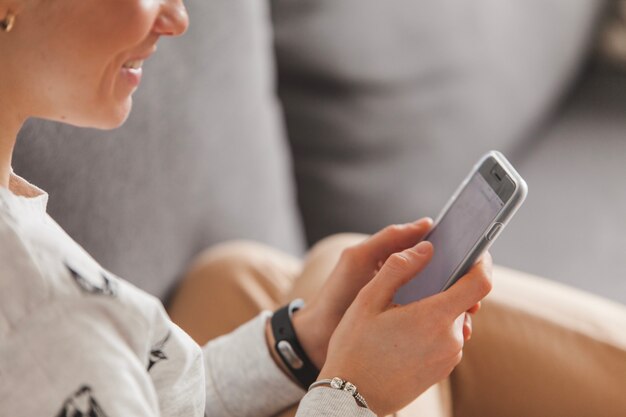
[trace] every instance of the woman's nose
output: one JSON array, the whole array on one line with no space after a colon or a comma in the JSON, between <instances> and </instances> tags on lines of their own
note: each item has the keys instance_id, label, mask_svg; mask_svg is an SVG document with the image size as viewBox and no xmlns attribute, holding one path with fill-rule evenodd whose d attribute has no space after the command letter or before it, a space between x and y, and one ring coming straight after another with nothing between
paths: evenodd
<instances>
[{"instance_id":1,"label":"woman's nose","mask_svg":"<svg viewBox=\"0 0 626 417\"><path fill-rule=\"evenodd\" d=\"M153 31L163 36L177 36L182 34L187 30L189 23L189 19L187 11L182 0L164 0L161 11L154 26Z\"/></svg>"}]
</instances>

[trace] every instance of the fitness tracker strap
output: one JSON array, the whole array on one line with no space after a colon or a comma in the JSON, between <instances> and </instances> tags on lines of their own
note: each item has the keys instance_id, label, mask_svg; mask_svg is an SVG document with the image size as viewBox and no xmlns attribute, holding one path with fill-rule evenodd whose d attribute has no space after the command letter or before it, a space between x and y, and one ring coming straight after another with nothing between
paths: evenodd
<instances>
[{"instance_id":1,"label":"fitness tracker strap","mask_svg":"<svg viewBox=\"0 0 626 417\"><path fill-rule=\"evenodd\" d=\"M306 390L318 377L319 371L305 353L297 338L292 322L293 313L304 306L304 302L300 299L296 299L286 306L276 311L271 318L271 327L275 342L274 348L285 365L302 387Z\"/></svg>"}]
</instances>

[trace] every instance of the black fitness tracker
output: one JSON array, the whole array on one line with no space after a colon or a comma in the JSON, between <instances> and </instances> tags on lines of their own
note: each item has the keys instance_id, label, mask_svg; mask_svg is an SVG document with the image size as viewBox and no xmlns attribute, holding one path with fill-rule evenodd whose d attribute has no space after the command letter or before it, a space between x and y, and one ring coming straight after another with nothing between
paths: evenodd
<instances>
[{"instance_id":1,"label":"black fitness tracker","mask_svg":"<svg viewBox=\"0 0 626 417\"><path fill-rule=\"evenodd\" d=\"M295 378L305 390L316 380L320 372L307 356L299 342L292 324L292 317L294 312L303 307L304 303L302 299L296 299L286 306L276 311L271 318L271 327L275 342L274 348L285 365L290 371Z\"/></svg>"}]
</instances>

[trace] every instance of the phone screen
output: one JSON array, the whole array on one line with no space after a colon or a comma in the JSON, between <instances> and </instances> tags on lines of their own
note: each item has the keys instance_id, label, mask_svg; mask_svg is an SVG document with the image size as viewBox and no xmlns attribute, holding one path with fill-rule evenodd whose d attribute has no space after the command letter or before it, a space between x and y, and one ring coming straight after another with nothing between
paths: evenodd
<instances>
[{"instance_id":1,"label":"phone screen","mask_svg":"<svg viewBox=\"0 0 626 417\"><path fill-rule=\"evenodd\" d=\"M429 264L412 280L398 291L394 299L395 303L406 304L441 292L452 275L476 243L486 231L505 204L480 173L476 172L438 223L426 238L434 246L434 254Z\"/></svg>"}]
</instances>

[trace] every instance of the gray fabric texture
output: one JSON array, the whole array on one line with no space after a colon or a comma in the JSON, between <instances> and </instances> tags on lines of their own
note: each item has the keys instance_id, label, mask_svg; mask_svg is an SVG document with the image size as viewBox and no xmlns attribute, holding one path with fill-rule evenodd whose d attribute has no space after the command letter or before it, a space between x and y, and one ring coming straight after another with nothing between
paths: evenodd
<instances>
[{"instance_id":1,"label":"gray fabric texture","mask_svg":"<svg viewBox=\"0 0 626 417\"><path fill-rule=\"evenodd\" d=\"M373 232L384 225L436 214L478 157L493 147L516 159L520 139L536 126L563 93L570 80L577 73L602 3L594 0L507 1L489 0L470 2L459 0L316 0L272 0L280 90L295 161L299 199L310 244L336 231Z\"/></svg>"},{"instance_id":2,"label":"gray fabric texture","mask_svg":"<svg viewBox=\"0 0 626 417\"><path fill-rule=\"evenodd\" d=\"M67 231L106 267L161 298L195 254L210 244L229 239L244 238L259 240L295 254L301 253L303 243L290 172L290 161L275 95L270 21L266 3L252 0L188 0L191 22L189 32L181 39L162 39L157 54L146 63L143 83L135 97L134 109L126 125L112 132L79 129L40 121L29 122L20 135L14 158L14 170L51 192L49 212Z\"/></svg>"}]
</instances>

